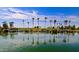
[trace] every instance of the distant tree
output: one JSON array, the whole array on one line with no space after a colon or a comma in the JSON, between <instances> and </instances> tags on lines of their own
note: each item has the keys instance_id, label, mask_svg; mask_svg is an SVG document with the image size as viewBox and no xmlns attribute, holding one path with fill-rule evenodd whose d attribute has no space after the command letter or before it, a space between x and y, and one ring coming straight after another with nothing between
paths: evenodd
<instances>
[{"instance_id":1,"label":"distant tree","mask_svg":"<svg viewBox=\"0 0 79 59\"><path fill-rule=\"evenodd\" d=\"M24 22L26 21L22 20L23 24L23 28L24 26Z\"/></svg>"},{"instance_id":2,"label":"distant tree","mask_svg":"<svg viewBox=\"0 0 79 59\"><path fill-rule=\"evenodd\" d=\"M33 28L34 26L34 22L35 18L32 18Z\"/></svg>"},{"instance_id":3,"label":"distant tree","mask_svg":"<svg viewBox=\"0 0 79 59\"><path fill-rule=\"evenodd\" d=\"M29 22L27 22L28 26L29 29Z\"/></svg>"},{"instance_id":4,"label":"distant tree","mask_svg":"<svg viewBox=\"0 0 79 59\"><path fill-rule=\"evenodd\" d=\"M71 22L69 19L69 27Z\"/></svg>"},{"instance_id":5,"label":"distant tree","mask_svg":"<svg viewBox=\"0 0 79 59\"><path fill-rule=\"evenodd\" d=\"M50 22L50 28L51 26L52 20L48 21Z\"/></svg>"},{"instance_id":6,"label":"distant tree","mask_svg":"<svg viewBox=\"0 0 79 59\"><path fill-rule=\"evenodd\" d=\"M77 30L79 30L79 27L77 27Z\"/></svg>"},{"instance_id":7,"label":"distant tree","mask_svg":"<svg viewBox=\"0 0 79 59\"><path fill-rule=\"evenodd\" d=\"M74 24L71 28L73 30L77 29L76 28Z\"/></svg>"},{"instance_id":8,"label":"distant tree","mask_svg":"<svg viewBox=\"0 0 79 59\"><path fill-rule=\"evenodd\" d=\"M62 29L64 28L63 25L59 28Z\"/></svg>"},{"instance_id":9,"label":"distant tree","mask_svg":"<svg viewBox=\"0 0 79 59\"><path fill-rule=\"evenodd\" d=\"M67 26L68 20L64 20L64 25Z\"/></svg>"},{"instance_id":10,"label":"distant tree","mask_svg":"<svg viewBox=\"0 0 79 59\"><path fill-rule=\"evenodd\" d=\"M49 18L45 17L44 20L45 18L45 26L46 28L46 23L47 21L46 20Z\"/></svg>"},{"instance_id":11,"label":"distant tree","mask_svg":"<svg viewBox=\"0 0 79 59\"><path fill-rule=\"evenodd\" d=\"M40 26L36 26L33 28L42 28Z\"/></svg>"},{"instance_id":12,"label":"distant tree","mask_svg":"<svg viewBox=\"0 0 79 59\"><path fill-rule=\"evenodd\" d=\"M13 28L14 26L14 22L9 22L10 28Z\"/></svg>"},{"instance_id":13,"label":"distant tree","mask_svg":"<svg viewBox=\"0 0 79 59\"><path fill-rule=\"evenodd\" d=\"M8 29L8 25L6 21L3 22L3 27L4 29Z\"/></svg>"},{"instance_id":14,"label":"distant tree","mask_svg":"<svg viewBox=\"0 0 79 59\"><path fill-rule=\"evenodd\" d=\"M41 18L37 18L38 22L38 28L39 26L39 19Z\"/></svg>"},{"instance_id":15,"label":"distant tree","mask_svg":"<svg viewBox=\"0 0 79 59\"><path fill-rule=\"evenodd\" d=\"M57 21L55 19L54 21L54 27L55 29L55 25Z\"/></svg>"}]
</instances>

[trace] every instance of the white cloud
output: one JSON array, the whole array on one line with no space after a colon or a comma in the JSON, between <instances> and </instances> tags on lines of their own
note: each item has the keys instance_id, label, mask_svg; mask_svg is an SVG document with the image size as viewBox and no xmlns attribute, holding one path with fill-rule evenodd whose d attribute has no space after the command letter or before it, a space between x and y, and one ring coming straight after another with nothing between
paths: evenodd
<instances>
[{"instance_id":1,"label":"white cloud","mask_svg":"<svg viewBox=\"0 0 79 59\"><path fill-rule=\"evenodd\" d=\"M17 13L14 14L13 15L12 13L11 18L18 19L24 19L28 18L28 16L23 14Z\"/></svg>"},{"instance_id":2,"label":"white cloud","mask_svg":"<svg viewBox=\"0 0 79 59\"><path fill-rule=\"evenodd\" d=\"M26 10L26 11L15 8L9 8L5 7L7 8L0 8L0 19L18 19L16 20L21 19L31 19L32 17L37 18L38 17L42 20L45 18L43 17L48 17L49 20L53 20L56 19L62 21L64 19L72 20L73 19L75 21L79 19L79 17L74 15L69 15L65 16L64 14L62 15L51 15L47 16L45 15L41 15L37 14L40 12L32 10L32 12L30 12Z\"/></svg>"},{"instance_id":3,"label":"white cloud","mask_svg":"<svg viewBox=\"0 0 79 59\"><path fill-rule=\"evenodd\" d=\"M37 16L37 12L36 11L32 11L32 13L27 11L20 10L16 8L0 8L0 19L29 19L29 18Z\"/></svg>"}]
</instances>

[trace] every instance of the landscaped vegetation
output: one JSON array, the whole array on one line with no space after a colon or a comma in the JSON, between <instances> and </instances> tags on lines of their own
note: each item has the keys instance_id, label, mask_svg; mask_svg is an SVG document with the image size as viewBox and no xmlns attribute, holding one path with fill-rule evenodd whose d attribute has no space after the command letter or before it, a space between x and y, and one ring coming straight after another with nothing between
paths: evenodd
<instances>
[{"instance_id":1,"label":"landscaped vegetation","mask_svg":"<svg viewBox=\"0 0 79 59\"><path fill-rule=\"evenodd\" d=\"M73 22L69 20L65 20L63 21L64 25L61 23L60 22L57 24L58 21L56 19L54 20L50 20L46 17L44 17L44 22L41 22L40 19L41 18L34 19L36 18L32 18L32 25L34 26L30 27L28 26L30 26L30 22L24 22L28 20L22 20L23 24L23 27L26 23L28 27L18 28L13 25L16 23L12 22L7 23L7 21L4 21L2 24L2 26L0 26L0 32L44 32L53 33L66 32L79 32L79 27L76 27L74 23L74 25L71 25L71 22ZM40 22L43 23L44 23L45 26L44 27L40 26ZM35 20L37 20L37 24L39 25L35 26ZM51 25L49 26L45 25L48 23ZM55 25L52 25L53 24Z\"/></svg>"}]
</instances>

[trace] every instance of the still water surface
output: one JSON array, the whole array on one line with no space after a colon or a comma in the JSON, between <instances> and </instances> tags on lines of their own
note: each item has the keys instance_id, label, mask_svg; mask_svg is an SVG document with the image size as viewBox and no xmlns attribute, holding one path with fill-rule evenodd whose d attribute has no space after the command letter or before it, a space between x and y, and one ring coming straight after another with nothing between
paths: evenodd
<instances>
[{"instance_id":1,"label":"still water surface","mask_svg":"<svg viewBox=\"0 0 79 59\"><path fill-rule=\"evenodd\" d=\"M15 32L17 33L6 33L0 34L0 51L28 51L26 52L30 51L31 53L31 51L42 52L47 51L45 52L58 51L58 52L65 51L79 51L79 34L77 33L71 34L73 33L60 33L56 34L44 33L26 33L18 32L20 33Z\"/></svg>"}]
</instances>

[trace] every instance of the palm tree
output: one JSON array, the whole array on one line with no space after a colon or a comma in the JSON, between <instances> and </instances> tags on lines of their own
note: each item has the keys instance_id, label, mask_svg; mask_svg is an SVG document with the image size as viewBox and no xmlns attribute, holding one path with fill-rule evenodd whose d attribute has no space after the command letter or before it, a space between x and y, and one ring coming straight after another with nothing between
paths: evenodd
<instances>
[{"instance_id":1,"label":"palm tree","mask_svg":"<svg viewBox=\"0 0 79 59\"><path fill-rule=\"evenodd\" d=\"M10 26L10 28L13 28L14 26L14 24L13 26L14 22L9 22Z\"/></svg>"},{"instance_id":2,"label":"palm tree","mask_svg":"<svg viewBox=\"0 0 79 59\"><path fill-rule=\"evenodd\" d=\"M52 20L48 21L50 22L50 32L51 34L51 29L52 25L51 27Z\"/></svg>"},{"instance_id":3,"label":"palm tree","mask_svg":"<svg viewBox=\"0 0 79 59\"><path fill-rule=\"evenodd\" d=\"M38 22L38 28L39 26L39 19L41 18L37 18Z\"/></svg>"},{"instance_id":4,"label":"palm tree","mask_svg":"<svg viewBox=\"0 0 79 59\"><path fill-rule=\"evenodd\" d=\"M64 20L64 25L67 26L68 20Z\"/></svg>"},{"instance_id":5,"label":"palm tree","mask_svg":"<svg viewBox=\"0 0 79 59\"><path fill-rule=\"evenodd\" d=\"M23 24L23 28L24 26L24 20L22 20Z\"/></svg>"},{"instance_id":6,"label":"palm tree","mask_svg":"<svg viewBox=\"0 0 79 59\"><path fill-rule=\"evenodd\" d=\"M38 22L38 27L37 25L38 29L38 33L39 31L39 19L41 18L37 18Z\"/></svg>"},{"instance_id":7,"label":"palm tree","mask_svg":"<svg viewBox=\"0 0 79 59\"><path fill-rule=\"evenodd\" d=\"M27 22L28 26L29 29L29 22Z\"/></svg>"},{"instance_id":8,"label":"palm tree","mask_svg":"<svg viewBox=\"0 0 79 59\"><path fill-rule=\"evenodd\" d=\"M69 27L71 22L69 19Z\"/></svg>"},{"instance_id":9,"label":"palm tree","mask_svg":"<svg viewBox=\"0 0 79 59\"><path fill-rule=\"evenodd\" d=\"M57 21L55 19L54 21L54 27L55 29L55 25Z\"/></svg>"},{"instance_id":10,"label":"palm tree","mask_svg":"<svg viewBox=\"0 0 79 59\"><path fill-rule=\"evenodd\" d=\"M45 29L46 27L46 23L47 17L43 18L45 19Z\"/></svg>"},{"instance_id":11,"label":"palm tree","mask_svg":"<svg viewBox=\"0 0 79 59\"><path fill-rule=\"evenodd\" d=\"M72 26L72 30L75 30L76 29L75 24Z\"/></svg>"},{"instance_id":12,"label":"palm tree","mask_svg":"<svg viewBox=\"0 0 79 59\"><path fill-rule=\"evenodd\" d=\"M29 22L27 22L29 31L30 32L29 26Z\"/></svg>"},{"instance_id":13,"label":"palm tree","mask_svg":"<svg viewBox=\"0 0 79 59\"><path fill-rule=\"evenodd\" d=\"M52 19L51 21L50 19L50 29L51 27Z\"/></svg>"},{"instance_id":14,"label":"palm tree","mask_svg":"<svg viewBox=\"0 0 79 59\"><path fill-rule=\"evenodd\" d=\"M32 18L33 26L34 28L34 18Z\"/></svg>"}]
</instances>

